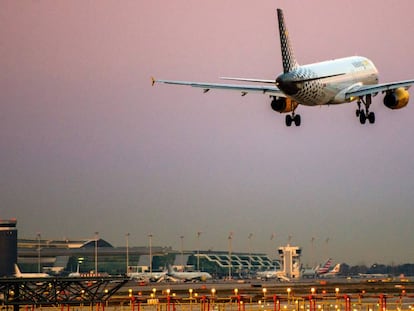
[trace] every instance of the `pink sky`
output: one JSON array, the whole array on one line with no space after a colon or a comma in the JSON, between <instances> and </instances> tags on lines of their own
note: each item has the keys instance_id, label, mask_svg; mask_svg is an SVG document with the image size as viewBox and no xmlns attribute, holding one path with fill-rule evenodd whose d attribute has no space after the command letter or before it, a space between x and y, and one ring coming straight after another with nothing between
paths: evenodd
<instances>
[{"instance_id":1,"label":"pink sky","mask_svg":"<svg viewBox=\"0 0 414 311\"><path fill-rule=\"evenodd\" d=\"M203 249L226 250L228 232L233 231L235 251L247 251L247 236L254 233L255 251L274 254L274 248L286 242L290 234L293 242L303 247L308 257L311 237L315 237L321 261L329 255L339 262L414 262L414 251L406 245L412 242L414 159L412 141L414 109L412 103L401 111L391 111L382 105L382 95L375 98L373 109L378 117L375 125L361 126L355 116L356 105L300 109L304 126L286 129L283 116L272 112L267 96L250 94L244 97L232 92L212 91L205 95L198 89L160 85L151 88L150 77L215 82L222 76L274 78L282 71L275 8L283 8L297 59L301 64L352 55L366 56L374 61L384 82L414 78L413 1L406 1L220 1L2 1L0 12L0 198L0 218L17 217L20 237L34 237L39 230L45 238L88 237L99 231L106 240L122 246L126 232L131 232L131 244L147 244L147 233L154 233L154 243L179 248L181 235L185 235L185 248L196 248L196 231L203 231ZM273 231L277 239L268 240ZM328 236L330 245L323 245Z\"/></svg>"}]
</instances>

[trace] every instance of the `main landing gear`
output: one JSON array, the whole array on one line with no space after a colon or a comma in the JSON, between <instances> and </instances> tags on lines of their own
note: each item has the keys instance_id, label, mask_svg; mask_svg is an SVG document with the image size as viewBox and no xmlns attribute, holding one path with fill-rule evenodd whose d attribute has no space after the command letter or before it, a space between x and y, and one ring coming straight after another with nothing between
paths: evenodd
<instances>
[{"instance_id":1,"label":"main landing gear","mask_svg":"<svg viewBox=\"0 0 414 311\"><path fill-rule=\"evenodd\" d=\"M295 114L295 113L293 110L292 115L288 114L285 118L286 126L290 127L292 124L293 121L296 126L300 126L301 124L301 116L299 114Z\"/></svg>"},{"instance_id":2,"label":"main landing gear","mask_svg":"<svg viewBox=\"0 0 414 311\"><path fill-rule=\"evenodd\" d=\"M373 112L369 112L369 108L371 104L372 100L372 98L371 94L369 94L365 96L365 101L363 97L359 98L357 103L358 107L356 111L356 117L359 118L361 124L365 124L367 119L371 125L375 123L375 113ZM361 109L361 103L363 103L365 107L365 110Z\"/></svg>"}]
</instances>

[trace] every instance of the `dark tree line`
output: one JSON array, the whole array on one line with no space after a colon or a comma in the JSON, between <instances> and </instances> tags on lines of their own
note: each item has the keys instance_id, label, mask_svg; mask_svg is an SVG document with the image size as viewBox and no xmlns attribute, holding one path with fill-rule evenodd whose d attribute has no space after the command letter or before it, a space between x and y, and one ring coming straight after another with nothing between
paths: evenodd
<instances>
[{"instance_id":1,"label":"dark tree line","mask_svg":"<svg viewBox=\"0 0 414 311\"><path fill-rule=\"evenodd\" d=\"M353 276L361 274L385 274L395 276L403 275L406 276L414 276L414 264L389 265L379 264L374 264L369 267L365 265L361 265L351 266L343 263L340 270L341 274L347 276Z\"/></svg>"}]
</instances>

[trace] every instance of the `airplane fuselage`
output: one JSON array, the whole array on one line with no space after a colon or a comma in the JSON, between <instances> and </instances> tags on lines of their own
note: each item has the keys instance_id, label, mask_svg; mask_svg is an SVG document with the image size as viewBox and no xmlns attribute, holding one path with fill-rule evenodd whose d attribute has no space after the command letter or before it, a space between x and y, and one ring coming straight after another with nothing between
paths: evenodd
<instances>
[{"instance_id":1,"label":"airplane fuselage","mask_svg":"<svg viewBox=\"0 0 414 311\"><path fill-rule=\"evenodd\" d=\"M312 106L330 104L338 104L352 101L357 98L346 99L345 94L349 91L362 85L370 85L378 83L378 72L373 62L364 57L355 56L295 67L292 71L279 75L276 80L276 84L288 97L302 105Z\"/></svg>"}]
</instances>

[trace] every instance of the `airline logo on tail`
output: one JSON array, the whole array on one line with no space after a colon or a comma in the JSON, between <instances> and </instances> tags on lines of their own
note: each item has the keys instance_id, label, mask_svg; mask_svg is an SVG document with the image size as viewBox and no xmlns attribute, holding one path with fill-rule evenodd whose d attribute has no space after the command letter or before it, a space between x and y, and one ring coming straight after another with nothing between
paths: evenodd
<instances>
[{"instance_id":1,"label":"airline logo on tail","mask_svg":"<svg viewBox=\"0 0 414 311\"><path fill-rule=\"evenodd\" d=\"M329 258L322 267L318 268L316 271L316 272L318 275L328 273L330 268L332 264L332 260L333 259Z\"/></svg>"},{"instance_id":2,"label":"airline logo on tail","mask_svg":"<svg viewBox=\"0 0 414 311\"><path fill-rule=\"evenodd\" d=\"M294 56L293 49L291 45L289 37L288 32L285 26L283 12L281 9L277 9L278 21L279 23L280 41L282 56L283 67L284 73L290 72L291 71L297 67L298 67L298 65Z\"/></svg>"},{"instance_id":3,"label":"airline logo on tail","mask_svg":"<svg viewBox=\"0 0 414 311\"><path fill-rule=\"evenodd\" d=\"M340 272L340 264L336 264L332 270L331 269L330 273L336 274Z\"/></svg>"}]
</instances>

